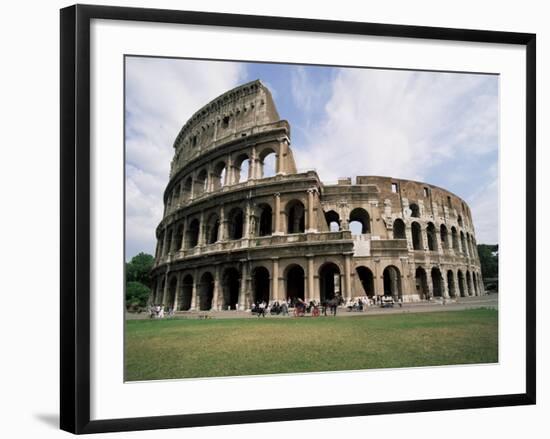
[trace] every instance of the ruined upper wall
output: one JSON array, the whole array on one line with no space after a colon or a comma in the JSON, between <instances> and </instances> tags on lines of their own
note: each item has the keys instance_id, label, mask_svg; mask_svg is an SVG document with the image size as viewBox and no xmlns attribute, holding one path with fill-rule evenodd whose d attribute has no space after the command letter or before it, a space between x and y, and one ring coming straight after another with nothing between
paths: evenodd
<instances>
[{"instance_id":1,"label":"ruined upper wall","mask_svg":"<svg viewBox=\"0 0 550 439\"><path fill-rule=\"evenodd\" d=\"M258 79L232 89L216 98L197 111L185 124L180 131L174 142L175 153L172 165L172 173L180 168L187 162L207 151L220 145L251 134L251 131L261 132L263 128L281 121L270 92Z\"/></svg>"}]
</instances>

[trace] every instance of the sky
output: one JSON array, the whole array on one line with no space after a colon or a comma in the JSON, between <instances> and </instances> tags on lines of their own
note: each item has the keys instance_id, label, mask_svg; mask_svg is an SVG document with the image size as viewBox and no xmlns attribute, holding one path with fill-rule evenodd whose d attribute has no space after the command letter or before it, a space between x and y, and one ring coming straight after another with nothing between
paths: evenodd
<instances>
[{"instance_id":1,"label":"sky","mask_svg":"<svg viewBox=\"0 0 550 439\"><path fill-rule=\"evenodd\" d=\"M173 143L180 129L194 112L225 91L248 81L259 79L270 89L280 116L291 124L291 145L298 170L315 169L324 183L332 183L340 177L354 177L358 175L378 175L417 180L442 187L464 199L471 208L478 243L498 244L498 149L499 115L498 76L491 75L364 68L215 61L140 57L127 57L125 74L126 230L126 259L140 252L154 254L156 243L155 230L163 214L163 192L168 182L170 163L174 154Z\"/></svg>"}]
</instances>

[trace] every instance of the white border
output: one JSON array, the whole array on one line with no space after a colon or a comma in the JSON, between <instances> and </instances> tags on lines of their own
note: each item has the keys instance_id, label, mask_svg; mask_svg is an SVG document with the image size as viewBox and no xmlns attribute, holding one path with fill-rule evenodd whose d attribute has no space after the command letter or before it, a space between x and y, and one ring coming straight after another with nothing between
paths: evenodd
<instances>
[{"instance_id":1,"label":"white border","mask_svg":"<svg viewBox=\"0 0 550 439\"><path fill-rule=\"evenodd\" d=\"M91 254L91 419L103 419L223 411L373 402L400 400L523 393L525 386L525 266L514 261L525 261L525 49L515 46L302 33L95 20L91 26ZM442 70L496 72L500 74L501 130L500 170L501 182L500 249L499 364L493 365L382 370L254 377L206 379L124 384L123 379L123 229L123 57L125 53L151 55L345 65L353 65ZM298 384L308 392L292 392Z\"/></svg>"}]
</instances>

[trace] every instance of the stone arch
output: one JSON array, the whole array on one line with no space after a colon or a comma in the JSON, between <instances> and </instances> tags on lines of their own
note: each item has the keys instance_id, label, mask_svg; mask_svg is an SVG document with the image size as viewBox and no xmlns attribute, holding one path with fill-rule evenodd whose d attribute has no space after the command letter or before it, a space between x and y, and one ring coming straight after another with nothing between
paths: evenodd
<instances>
[{"instance_id":1,"label":"stone arch","mask_svg":"<svg viewBox=\"0 0 550 439\"><path fill-rule=\"evenodd\" d=\"M244 215L243 210L239 207L235 207L228 213L228 239L233 240L237 240L242 238L244 233Z\"/></svg>"},{"instance_id":2,"label":"stone arch","mask_svg":"<svg viewBox=\"0 0 550 439\"><path fill-rule=\"evenodd\" d=\"M468 254L467 253L467 249L466 245L465 236L463 231L460 231L460 232L461 250L464 255Z\"/></svg>"},{"instance_id":3,"label":"stone arch","mask_svg":"<svg viewBox=\"0 0 550 439\"><path fill-rule=\"evenodd\" d=\"M178 183L174 188L172 192L172 207L177 207L179 202L180 194L180 184Z\"/></svg>"},{"instance_id":4,"label":"stone arch","mask_svg":"<svg viewBox=\"0 0 550 439\"><path fill-rule=\"evenodd\" d=\"M401 276L400 271L397 267L393 265L389 265L384 269L383 274L384 295L392 296L396 298L398 297L402 297Z\"/></svg>"},{"instance_id":5,"label":"stone arch","mask_svg":"<svg viewBox=\"0 0 550 439\"><path fill-rule=\"evenodd\" d=\"M433 223L429 222L426 229L428 245L428 250L431 251L437 251L437 235L435 227Z\"/></svg>"},{"instance_id":6,"label":"stone arch","mask_svg":"<svg viewBox=\"0 0 550 439\"><path fill-rule=\"evenodd\" d=\"M398 218L394 220L393 225L393 238L396 239L406 239L405 224L401 219Z\"/></svg>"},{"instance_id":7,"label":"stone arch","mask_svg":"<svg viewBox=\"0 0 550 439\"><path fill-rule=\"evenodd\" d=\"M165 232L166 234L166 244L164 250L164 254L166 255L170 254L172 250L171 245L172 247L172 243L173 233L171 228L170 228Z\"/></svg>"},{"instance_id":8,"label":"stone arch","mask_svg":"<svg viewBox=\"0 0 550 439\"><path fill-rule=\"evenodd\" d=\"M448 270L447 273L447 280L449 295L451 297L456 297L456 288L455 283L454 274L452 270Z\"/></svg>"},{"instance_id":9,"label":"stone arch","mask_svg":"<svg viewBox=\"0 0 550 439\"><path fill-rule=\"evenodd\" d=\"M212 180L213 178L212 184L213 190L217 190L221 189L224 185L225 178L227 173L226 164L224 161L218 161L214 166L212 176Z\"/></svg>"},{"instance_id":10,"label":"stone arch","mask_svg":"<svg viewBox=\"0 0 550 439\"><path fill-rule=\"evenodd\" d=\"M305 229L305 209L304 204L299 200L295 199L290 201L286 204L285 210L287 221L287 234L300 233L304 233Z\"/></svg>"},{"instance_id":11,"label":"stone arch","mask_svg":"<svg viewBox=\"0 0 550 439\"><path fill-rule=\"evenodd\" d=\"M202 169L197 175L195 182L195 186L194 189L196 196L199 196L207 192L208 178L208 174L206 169Z\"/></svg>"},{"instance_id":12,"label":"stone arch","mask_svg":"<svg viewBox=\"0 0 550 439\"><path fill-rule=\"evenodd\" d=\"M236 159L234 164L235 172L234 171L235 184L241 182L247 181L250 177L250 160L248 154L242 152Z\"/></svg>"},{"instance_id":13,"label":"stone arch","mask_svg":"<svg viewBox=\"0 0 550 439\"><path fill-rule=\"evenodd\" d=\"M194 218L195 219L192 219L188 227L186 234L186 248L192 248L196 246L197 246L199 237L200 224L198 219Z\"/></svg>"},{"instance_id":14,"label":"stone arch","mask_svg":"<svg viewBox=\"0 0 550 439\"><path fill-rule=\"evenodd\" d=\"M325 212L325 218L329 231L333 232L340 231L341 229L341 225L340 218L339 214L335 211L333 210L329 210L331 211Z\"/></svg>"},{"instance_id":15,"label":"stone arch","mask_svg":"<svg viewBox=\"0 0 550 439\"><path fill-rule=\"evenodd\" d=\"M370 233L370 216L368 212L363 208L359 207L354 209L350 212L349 221L349 227L353 234L365 234Z\"/></svg>"},{"instance_id":16,"label":"stone arch","mask_svg":"<svg viewBox=\"0 0 550 439\"><path fill-rule=\"evenodd\" d=\"M320 298L321 302L326 302L324 301L330 300L335 297L336 294L340 294L341 290L340 279L340 269L337 264L330 262L326 262L322 264L318 271L319 278Z\"/></svg>"},{"instance_id":17,"label":"stone arch","mask_svg":"<svg viewBox=\"0 0 550 439\"><path fill-rule=\"evenodd\" d=\"M442 246L445 249L449 249L448 232L447 228L445 224L441 224L440 229L440 239Z\"/></svg>"},{"instance_id":18,"label":"stone arch","mask_svg":"<svg viewBox=\"0 0 550 439\"><path fill-rule=\"evenodd\" d=\"M190 309L192 301L193 295L193 278L189 273L183 277L181 291L181 295L179 299L179 304L178 309L185 311Z\"/></svg>"},{"instance_id":19,"label":"stone arch","mask_svg":"<svg viewBox=\"0 0 550 439\"><path fill-rule=\"evenodd\" d=\"M479 295L478 290L478 283L477 276L475 272L472 272L472 277L473 285L474 295L477 296Z\"/></svg>"},{"instance_id":20,"label":"stone arch","mask_svg":"<svg viewBox=\"0 0 550 439\"><path fill-rule=\"evenodd\" d=\"M208 271L203 273L200 279L199 294L199 310L204 311L212 309L212 304L214 288L214 278L212 274Z\"/></svg>"},{"instance_id":21,"label":"stone arch","mask_svg":"<svg viewBox=\"0 0 550 439\"><path fill-rule=\"evenodd\" d=\"M463 226L463 220L461 215L458 215L457 220L458 226L462 228Z\"/></svg>"},{"instance_id":22,"label":"stone arch","mask_svg":"<svg viewBox=\"0 0 550 439\"><path fill-rule=\"evenodd\" d=\"M179 224L177 227L176 232L173 251L178 251L182 248L184 236L184 229L183 224Z\"/></svg>"},{"instance_id":23,"label":"stone arch","mask_svg":"<svg viewBox=\"0 0 550 439\"><path fill-rule=\"evenodd\" d=\"M458 282L459 290L460 297L464 297L466 296L466 292L464 283L464 281L465 283L464 276L461 270L458 270L457 273Z\"/></svg>"},{"instance_id":24,"label":"stone arch","mask_svg":"<svg viewBox=\"0 0 550 439\"><path fill-rule=\"evenodd\" d=\"M206 244L212 244L218 241L219 236L219 232L220 222L219 217L216 213L212 213L209 217L207 221L206 230Z\"/></svg>"},{"instance_id":25,"label":"stone arch","mask_svg":"<svg viewBox=\"0 0 550 439\"><path fill-rule=\"evenodd\" d=\"M259 157L259 172L258 178L267 178L272 177L276 175L276 163L277 159L276 152L272 147L266 147L260 152Z\"/></svg>"},{"instance_id":26,"label":"stone arch","mask_svg":"<svg viewBox=\"0 0 550 439\"><path fill-rule=\"evenodd\" d=\"M409 204L409 208L411 211L411 217L418 218L420 218L420 210L418 204L414 203L410 203L412 204Z\"/></svg>"},{"instance_id":27,"label":"stone arch","mask_svg":"<svg viewBox=\"0 0 550 439\"><path fill-rule=\"evenodd\" d=\"M451 228L452 244L452 246L453 250L458 251L459 246L458 243L458 237L457 230L453 225Z\"/></svg>"},{"instance_id":28,"label":"stone arch","mask_svg":"<svg viewBox=\"0 0 550 439\"><path fill-rule=\"evenodd\" d=\"M423 244L421 227L419 223L415 221L416 222L412 222L411 226L411 230L413 243L413 249L416 250L423 250Z\"/></svg>"},{"instance_id":29,"label":"stone arch","mask_svg":"<svg viewBox=\"0 0 550 439\"><path fill-rule=\"evenodd\" d=\"M252 285L253 299L254 303L264 302L267 304L270 300L270 274L267 268L262 266L258 266L253 269L252 274Z\"/></svg>"},{"instance_id":30,"label":"stone arch","mask_svg":"<svg viewBox=\"0 0 550 439\"><path fill-rule=\"evenodd\" d=\"M192 197L192 189L193 185L192 178L190 175L185 181L183 185L183 190L182 201L187 201L191 199Z\"/></svg>"},{"instance_id":31,"label":"stone arch","mask_svg":"<svg viewBox=\"0 0 550 439\"><path fill-rule=\"evenodd\" d=\"M240 288L241 280L241 276L239 271L234 267L229 267L224 270L222 278L223 304L223 309L230 310L236 310L238 305Z\"/></svg>"},{"instance_id":32,"label":"stone arch","mask_svg":"<svg viewBox=\"0 0 550 439\"><path fill-rule=\"evenodd\" d=\"M162 303L165 286L166 280L164 276L163 275L160 281L157 285L159 288L157 289L156 300L155 299L156 304L160 304Z\"/></svg>"},{"instance_id":33,"label":"stone arch","mask_svg":"<svg viewBox=\"0 0 550 439\"><path fill-rule=\"evenodd\" d=\"M431 275L433 292L433 296L436 297L442 297L443 295L443 280L441 272L439 268L437 267L433 267L431 271Z\"/></svg>"},{"instance_id":34,"label":"stone arch","mask_svg":"<svg viewBox=\"0 0 550 439\"><path fill-rule=\"evenodd\" d=\"M466 283L468 296L472 296L473 295L472 290L472 280L471 276L470 271L466 271Z\"/></svg>"},{"instance_id":35,"label":"stone arch","mask_svg":"<svg viewBox=\"0 0 550 439\"><path fill-rule=\"evenodd\" d=\"M292 301L296 300L299 296L303 301L305 298L305 273L303 267L298 264L291 264L286 268L285 273L286 294L286 298Z\"/></svg>"},{"instance_id":36,"label":"stone arch","mask_svg":"<svg viewBox=\"0 0 550 439\"><path fill-rule=\"evenodd\" d=\"M416 291L421 299L425 299L429 297L429 292L427 280L427 276L426 272L423 267L417 267L415 274L415 279Z\"/></svg>"},{"instance_id":37,"label":"stone arch","mask_svg":"<svg viewBox=\"0 0 550 439\"><path fill-rule=\"evenodd\" d=\"M263 203L258 206L259 213L258 228L258 236L268 236L272 234L272 224L273 214L272 209L270 205L266 203Z\"/></svg>"},{"instance_id":38,"label":"stone arch","mask_svg":"<svg viewBox=\"0 0 550 439\"><path fill-rule=\"evenodd\" d=\"M169 281L168 288L168 293L166 303L165 302L166 309L170 308L174 308L176 304L176 294L178 286L178 281L176 276L172 276Z\"/></svg>"},{"instance_id":39,"label":"stone arch","mask_svg":"<svg viewBox=\"0 0 550 439\"><path fill-rule=\"evenodd\" d=\"M364 292L367 297L373 297L375 293L374 284L374 276L371 270L364 266L359 266L355 269L361 283Z\"/></svg>"}]
</instances>

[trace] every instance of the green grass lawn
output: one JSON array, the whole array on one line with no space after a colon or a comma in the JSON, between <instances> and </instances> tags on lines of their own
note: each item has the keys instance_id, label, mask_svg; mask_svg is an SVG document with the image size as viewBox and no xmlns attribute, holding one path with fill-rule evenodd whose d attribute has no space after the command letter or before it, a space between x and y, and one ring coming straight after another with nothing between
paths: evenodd
<instances>
[{"instance_id":1,"label":"green grass lawn","mask_svg":"<svg viewBox=\"0 0 550 439\"><path fill-rule=\"evenodd\" d=\"M238 319L211 319L131 320L126 322L126 339L125 354L126 376L127 381L196 377L227 376L382 368L484 363L498 362L498 311L490 309L474 309L474 310L347 317Z\"/></svg>"}]
</instances>

